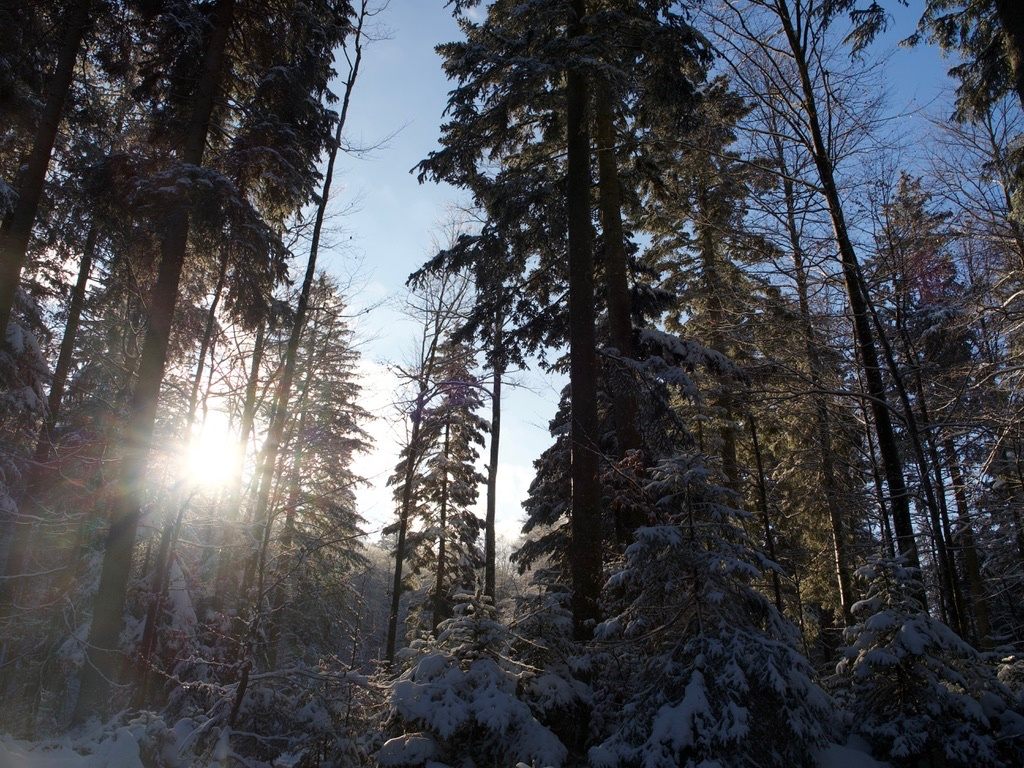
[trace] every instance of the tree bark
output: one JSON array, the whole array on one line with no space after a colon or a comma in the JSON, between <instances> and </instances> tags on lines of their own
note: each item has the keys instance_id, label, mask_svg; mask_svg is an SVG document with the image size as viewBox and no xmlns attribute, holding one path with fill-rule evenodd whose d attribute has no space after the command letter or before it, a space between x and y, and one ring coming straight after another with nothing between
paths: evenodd
<instances>
[{"instance_id":1,"label":"tree bark","mask_svg":"<svg viewBox=\"0 0 1024 768\"><path fill-rule=\"evenodd\" d=\"M29 242L41 200L46 176L82 42L90 24L91 0L73 0L64 16L61 41L54 70L47 83L47 93L31 150L17 181L18 196L13 209L0 226L0 344L4 344L17 290L26 260Z\"/></svg>"},{"instance_id":2,"label":"tree bark","mask_svg":"<svg viewBox=\"0 0 1024 768\"><path fill-rule=\"evenodd\" d=\"M725 307L722 297L722 286L719 274L717 252L712 219L713 213L707 196L703 190L700 194L700 206L705 221L697 225L703 287L707 305L708 337L709 347L728 357L728 352L724 330L725 322ZM719 430L722 471L728 487L737 494L741 491L740 483L736 433L733 416L732 394L729 390L729 382L720 376L713 399L721 425Z\"/></svg>"},{"instance_id":3,"label":"tree bark","mask_svg":"<svg viewBox=\"0 0 1024 768\"><path fill-rule=\"evenodd\" d=\"M758 499L764 528L766 549L769 557L773 563L777 563L775 549L775 539L772 531L766 481L755 416L751 413L748 418L757 474ZM771 574L772 587L776 606L781 615L784 611L780 578L777 570L772 569Z\"/></svg>"},{"instance_id":4,"label":"tree bark","mask_svg":"<svg viewBox=\"0 0 1024 768\"><path fill-rule=\"evenodd\" d=\"M817 98L811 81L806 52L801 34L794 26L786 0L778 4L778 13L799 73L808 127L811 131L812 153L833 228L854 321L855 333L871 404L883 467L888 487L898 550L912 568L920 568L920 561L909 508L909 495L905 484L903 465L891 420L889 407L865 300L858 275L859 263L848 230L834 175L834 168L823 135L817 108Z\"/></svg>"},{"instance_id":5,"label":"tree bark","mask_svg":"<svg viewBox=\"0 0 1024 768\"><path fill-rule=\"evenodd\" d=\"M88 232L75 284L71 293L68 311L57 362L55 366L48 397L47 414L40 432L34 459L37 464L45 463L49 460L52 449L52 436L60 415L61 406L71 367L85 300L86 289L93 264L98 233L96 225L92 224Z\"/></svg>"},{"instance_id":6,"label":"tree bark","mask_svg":"<svg viewBox=\"0 0 1024 768\"><path fill-rule=\"evenodd\" d=\"M444 581L446 573L446 566L447 548L446 550L448 495L447 463L450 446L450 424L445 424L443 446L444 470L439 511L439 532L434 601L432 620L432 628L435 634L440 623L446 616L446 602L444 594Z\"/></svg>"},{"instance_id":7,"label":"tree bark","mask_svg":"<svg viewBox=\"0 0 1024 768\"><path fill-rule=\"evenodd\" d=\"M486 496L485 537L485 594L494 603L496 596L496 492L499 461L501 414L502 380L504 369L504 360L502 356L502 339L503 319L499 313L495 320L495 324L491 365L493 377L491 396L491 413L489 455Z\"/></svg>"},{"instance_id":8,"label":"tree bark","mask_svg":"<svg viewBox=\"0 0 1024 768\"><path fill-rule=\"evenodd\" d=\"M292 464L287 483L287 492L285 504L285 520L279 546L280 551L277 583L274 590L267 633L268 662L267 666L270 670L276 666L280 648L281 626L280 614L285 604L288 593L287 579L294 560L293 546L295 538L297 513L302 501L302 472L305 459L305 445L303 437L306 433L309 414L308 406L310 389L321 358L317 355L316 342L320 333L319 322L314 322L309 335L310 353L297 407L298 421L292 432L291 442L294 446ZM329 327L325 332L322 355L327 356L331 334Z\"/></svg>"},{"instance_id":9,"label":"tree bark","mask_svg":"<svg viewBox=\"0 0 1024 768\"><path fill-rule=\"evenodd\" d=\"M857 276L867 309L871 316L895 390L903 408L903 418L918 467L920 485L925 493L925 501L932 530L932 534L937 563L940 592L948 625L958 634L963 635L961 600L955 577L955 566L951 551L947 545L948 521L944 532L942 521L945 502L944 498L940 501L937 496L916 415L886 333L873 303L865 280L858 266ZM919 406L925 409L923 395Z\"/></svg>"},{"instance_id":10,"label":"tree bark","mask_svg":"<svg viewBox=\"0 0 1024 768\"><path fill-rule=\"evenodd\" d=\"M389 666L394 662L397 640L397 628L400 605L406 540L408 532L409 517L411 512L414 477L418 463L419 443L422 420L426 402L426 386L422 381L412 418L412 425L404 475L402 499L399 514L399 526L395 554L395 561L385 654L385 660Z\"/></svg>"},{"instance_id":11,"label":"tree bark","mask_svg":"<svg viewBox=\"0 0 1024 768\"><path fill-rule=\"evenodd\" d=\"M621 187L615 150L614 113L611 86L606 82L595 82L595 132L598 167L598 187L603 246L603 270L610 342L622 358L632 359L636 353L633 335L632 308L622 215ZM613 408L613 416L620 455L643 446L638 424L638 409L634 388L634 381L627 364L619 360L610 360L609 367L613 372L608 381ZM633 531L640 523L640 519L626 519L620 511L616 518L616 535L621 549L628 545Z\"/></svg>"},{"instance_id":12,"label":"tree bark","mask_svg":"<svg viewBox=\"0 0 1024 768\"><path fill-rule=\"evenodd\" d=\"M118 644L134 546L141 513L142 491L155 419L158 397L166 363L171 328L189 232L189 210L186 202L181 200L165 220L157 280L150 297L149 318L136 384L129 413L125 453L112 506L99 587L95 601L87 654L75 716L80 721L107 708L111 683L118 675ZM186 131L180 146L182 163L198 166L202 164L210 122L226 63L226 44L234 18L234 0L219 0L211 15L211 27L205 50L201 76L193 97Z\"/></svg>"},{"instance_id":13,"label":"tree bark","mask_svg":"<svg viewBox=\"0 0 1024 768\"><path fill-rule=\"evenodd\" d=\"M783 174L783 188L786 206L787 232L794 262L795 276L804 340L804 348L814 394L815 427L820 455L820 467L824 500L828 510L833 546L833 561L843 620L847 626L851 626L853 597L850 568L846 546L845 526L838 500L838 489L832 445L830 417L825 397L819 393L822 389L822 367L817 336L812 322L806 266L797 220L793 182L786 167L782 143L776 139L778 158ZM883 502L882 513L886 514Z\"/></svg>"},{"instance_id":14,"label":"tree bark","mask_svg":"<svg viewBox=\"0 0 1024 768\"><path fill-rule=\"evenodd\" d=\"M1013 85L1024 108L1024 7L1019 0L994 0L998 18L1003 32L1009 64L1013 78Z\"/></svg>"},{"instance_id":15,"label":"tree bark","mask_svg":"<svg viewBox=\"0 0 1024 768\"><path fill-rule=\"evenodd\" d=\"M345 86L345 90L333 141L330 147L326 171L312 231L308 261L286 350L284 369L275 400L275 411L269 428L258 474L257 494L253 515L255 525L265 527L270 524L269 509L272 481L288 415L288 404L294 379L298 347L305 321L311 288L315 274L319 248L326 211L330 196L337 154L340 147L347 118L352 91L358 77L362 54L362 30L366 15L365 4L358 18L354 39L355 55Z\"/></svg>"},{"instance_id":16,"label":"tree bark","mask_svg":"<svg viewBox=\"0 0 1024 768\"><path fill-rule=\"evenodd\" d=\"M59 418L61 404L72 362L85 296L85 292L93 261L98 230L93 223L89 230L79 267L76 283L72 290L64 331L47 401L47 410L38 436L32 465L29 469L24 502L34 508L36 504L35 498L47 473L46 465L50 458L53 444L53 433ZM33 527L29 521L34 515L30 514L25 521L13 520L9 537L11 542L5 567L6 579L0 581L0 618L4 617L17 602L23 582L22 577L29 559Z\"/></svg>"},{"instance_id":17,"label":"tree bark","mask_svg":"<svg viewBox=\"0 0 1024 768\"><path fill-rule=\"evenodd\" d=\"M590 200L590 141L586 115L589 93L587 79L577 62L567 72L567 194L569 285L569 326L571 421L570 428L572 493L571 516L570 570L573 588L571 602L575 636L582 640L591 636L593 624L599 619L598 605L602 568L602 524L599 461L593 241ZM568 29L570 39L582 36L586 6L584 0L572 0Z\"/></svg>"},{"instance_id":18,"label":"tree bark","mask_svg":"<svg viewBox=\"0 0 1024 768\"><path fill-rule=\"evenodd\" d=\"M188 501L183 499L180 484L174 489L172 506L166 518L156 561L151 578L151 590L140 648L138 668L141 682L136 693L136 700L141 707L148 699L150 678L150 660L155 647L162 608L166 597L176 541L182 525ZM216 321L216 314L226 277L229 250L225 244L222 250L218 274L201 341L196 369L192 377L183 444L187 449L190 444L193 431L198 401L198 395L202 380L207 352L211 349Z\"/></svg>"},{"instance_id":19,"label":"tree bark","mask_svg":"<svg viewBox=\"0 0 1024 768\"><path fill-rule=\"evenodd\" d=\"M946 437L943 442L943 451L950 474L957 510L960 536L964 554L963 559L972 606L978 643L981 648L990 648L991 629L987 600L980 568L980 559L978 554L963 476L952 438Z\"/></svg>"}]
</instances>

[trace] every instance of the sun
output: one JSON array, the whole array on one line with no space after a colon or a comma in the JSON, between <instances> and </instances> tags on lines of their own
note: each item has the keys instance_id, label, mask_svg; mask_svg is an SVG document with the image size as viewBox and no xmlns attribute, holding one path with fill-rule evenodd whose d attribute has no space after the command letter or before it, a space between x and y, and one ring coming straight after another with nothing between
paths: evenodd
<instances>
[{"instance_id":1,"label":"sun","mask_svg":"<svg viewBox=\"0 0 1024 768\"><path fill-rule=\"evenodd\" d=\"M202 425L197 426L188 445L184 448L181 463L181 470L184 482L191 485L208 489L218 488L227 484L236 470L239 452L238 439L231 429L230 421L226 413L211 410Z\"/></svg>"}]
</instances>

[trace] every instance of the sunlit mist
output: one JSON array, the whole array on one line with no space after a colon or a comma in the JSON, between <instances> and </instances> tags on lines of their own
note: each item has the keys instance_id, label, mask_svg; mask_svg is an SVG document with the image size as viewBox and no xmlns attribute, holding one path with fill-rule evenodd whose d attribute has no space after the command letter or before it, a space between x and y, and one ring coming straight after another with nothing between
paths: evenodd
<instances>
[{"instance_id":1,"label":"sunlit mist","mask_svg":"<svg viewBox=\"0 0 1024 768\"><path fill-rule=\"evenodd\" d=\"M227 485L237 465L238 449L237 438L231 430L227 414L219 411L211 411L203 424L196 426L191 439L183 451L180 466L183 481L198 487L214 489Z\"/></svg>"}]
</instances>

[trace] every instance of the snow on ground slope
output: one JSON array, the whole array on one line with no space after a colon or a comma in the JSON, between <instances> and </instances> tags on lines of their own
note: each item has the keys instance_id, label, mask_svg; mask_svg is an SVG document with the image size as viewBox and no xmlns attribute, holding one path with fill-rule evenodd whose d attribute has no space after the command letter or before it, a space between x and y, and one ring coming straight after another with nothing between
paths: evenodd
<instances>
[{"instance_id":1,"label":"snow on ground slope","mask_svg":"<svg viewBox=\"0 0 1024 768\"><path fill-rule=\"evenodd\" d=\"M14 740L0 735L0 768L143 768L136 737L128 728L122 727L91 740L87 739L72 744L67 740L37 743ZM817 756L819 768L888 768L888 764L876 761L868 755L868 745L854 736L846 746L831 745L821 750Z\"/></svg>"},{"instance_id":2,"label":"snow on ground slope","mask_svg":"<svg viewBox=\"0 0 1024 768\"><path fill-rule=\"evenodd\" d=\"M140 758L138 741L128 728L119 728L111 734L106 734L98 740L89 740L73 745L67 741L42 742L38 743L19 741L0 736L0 768L145 768Z\"/></svg>"}]
</instances>

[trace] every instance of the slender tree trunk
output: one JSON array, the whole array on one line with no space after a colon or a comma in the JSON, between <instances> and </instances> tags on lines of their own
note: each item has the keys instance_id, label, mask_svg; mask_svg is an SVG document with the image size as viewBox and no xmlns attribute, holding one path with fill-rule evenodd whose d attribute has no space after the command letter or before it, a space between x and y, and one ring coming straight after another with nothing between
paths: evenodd
<instances>
[{"instance_id":1,"label":"slender tree trunk","mask_svg":"<svg viewBox=\"0 0 1024 768\"><path fill-rule=\"evenodd\" d=\"M867 407L862 398L858 402L864 429L864 434L873 483L878 504L880 522L879 526L886 554L891 560L896 558L894 539L886 506L885 492L882 478L879 468L872 427ZM863 389L863 385L859 384L859 388ZM858 382L860 378L858 373Z\"/></svg>"},{"instance_id":2,"label":"slender tree trunk","mask_svg":"<svg viewBox=\"0 0 1024 768\"><path fill-rule=\"evenodd\" d=\"M61 41L54 69L47 83L45 103L39 119L33 144L16 183L18 196L13 209L0 225L0 344L4 344L17 290L26 260L29 242L43 193L44 183L82 42L89 27L92 4L91 0L76 0L70 3L62 20Z\"/></svg>"},{"instance_id":3,"label":"slender tree trunk","mask_svg":"<svg viewBox=\"0 0 1024 768\"><path fill-rule=\"evenodd\" d=\"M602 570L601 498L599 475L599 461L593 241L590 202L590 142L586 118L589 89L586 77L577 64L569 68L567 76L567 194L569 273L569 328L571 419L570 432L572 481L570 567L573 589L571 601L575 635L586 640L599 616L598 607ZM582 36L586 6L584 0L572 0L568 31L570 39Z\"/></svg>"},{"instance_id":4,"label":"slender tree trunk","mask_svg":"<svg viewBox=\"0 0 1024 768\"><path fill-rule=\"evenodd\" d=\"M355 55L348 77L333 141L329 150L328 161L311 237L308 261L286 350L284 368L275 400L275 411L268 432L258 475L257 492L253 518L257 526L266 527L269 523L269 505L273 475L275 469L288 416L288 404L294 379L298 346L305 322L310 293L315 273L324 220L329 201L337 154L341 145L352 93L358 76L362 54L362 27L366 17L365 4L359 16L354 36Z\"/></svg>"},{"instance_id":5,"label":"slender tree trunk","mask_svg":"<svg viewBox=\"0 0 1024 768\"><path fill-rule=\"evenodd\" d=\"M903 408L903 418L918 467L920 485L925 493L925 501L931 526L937 561L940 595L945 604L944 610L949 626L960 635L964 634L961 618L961 601L955 577L955 566L942 525L944 498L941 504L937 496L916 415L884 327L879 318L865 280L858 266L857 275L867 309L871 316L895 390ZM922 399L921 408L925 407Z\"/></svg>"},{"instance_id":6,"label":"slender tree trunk","mask_svg":"<svg viewBox=\"0 0 1024 768\"><path fill-rule=\"evenodd\" d=\"M493 384L491 394L491 412L489 458L487 477L485 531L485 594L493 603L496 598L496 497L500 442L502 382L504 370L504 361L502 349L503 340L502 336L503 320L499 312L495 322L492 357Z\"/></svg>"},{"instance_id":7,"label":"slender tree trunk","mask_svg":"<svg viewBox=\"0 0 1024 768\"><path fill-rule=\"evenodd\" d=\"M1024 108L1024 6L1017 0L994 0L998 18L1003 32L1007 55L1014 82L1014 87Z\"/></svg>"},{"instance_id":8,"label":"slender tree trunk","mask_svg":"<svg viewBox=\"0 0 1024 768\"><path fill-rule=\"evenodd\" d=\"M54 433L73 358L88 279L91 271L97 236L97 230L94 223L89 230L79 267L76 283L72 290L64 331L47 401L47 409L37 440L33 462L28 474L24 503L35 509L35 498L47 473L45 465L50 459ZM29 550L32 545L33 525L28 520L22 521L15 519L10 530L10 543L5 570L6 579L0 581L0 618L4 617L18 600L23 581L22 576L29 561ZM29 520L36 515L30 513Z\"/></svg>"},{"instance_id":9,"label":"slender tree trunk","mask_svg":"<svg viewBox=\"0 0 1024 768\"><path fill-rule=\"evenodd\" d=\"M53 441L52 436L60 415L61 406L71 368L82 312L84 307L86 290L93 263L98 232L96 225L92 224L88 232L75 284L71 293L68 311L57 362L52 377L47 406L47 414L40 432L35 452L35 462L39 464L47 462L51 454Z\"/></svg>"},{"instance_id":10,"label":"slender tree trunk","mask_svg":"<svg viewBox=\"0 0 1024 768\"><path fill-rule=\"evenodd\" d=\"M396 650L398 621L401 596L406 542L413 497L414 478L418 463L419 445L421 426L425 404L426 386L421 384L412 419L412 425L404 472L403 487L395 554L395 566L393 578L385 654L387 665L393 664Z\"/></svg>"},{"instance_id":11,"label":"slender tree trunk","mask_svg":"<svg viewBox=\"0 0 1024 768\"><path fill-rule=\"evenodd\" d=\"M765 475L755 416L751 413L748 417L757 474L758 499L764 527L767 553L773 563L777 563L775 549L775 542L774 533L771 526L770 512ZM784 611L780 578L777 570L773 569L771 573L772 586L776 606L781 615Z\"/></svg>"},{"instance_id":12,"label":"slender tree trunk","mask_svg":"<svg viewBox=\"0 0 1024 768\"><path fill-rule=\"evenodd\" d=\"M717 252L712 222L710 217L714 215L711 211L707 196L702 193L700 197L700 206L704 213L705 221L698 227L702 273L702 280L707 308L709 346L716 351L728 357L728 352L724 330L725 322L725 306L722 300L722 286L719 274ZM737 455L737 438L733 415L732 394L729 389L729 383L723 376L717 383L715 395L713 399L721 425L719 429L722 470L728 487L733 491L739 493L741 489L739 467Z\"/></svg>"},{"instance_id":13,"label":"slender tree trunk","mask_svg":"<svg viewBox=\"0 0 1024 768\"><path fill-rule=\"evenodd\" d=\"M434 601L432 620L432 628L435 634L440 623L446 616L446 602L444 592L444 585L447 563L447 528L448 492L447 464L450 447L450 424L446 423L444 433L443 447L444 469L439 510L439 532Z\"/></svg>"},{"instance_id":14,"label":"slender tree trunk","mask_svg":"<svg viewBox=\"0 0 1024 768\"><path fill-rule=\"evenodd\" d=\"M796 285L803 329L805 353L814 394L815 426L819 448L823 497L828 510L833 546L833 560L843 620L847 626L851 625L853 597L850 568L846 546L845 526L838 497L838 487L832 446L830 417L826 400L822 393L822 369L817 338L811 316L808 282L803 250L796 218L796 207L793 183L786 167L782 143L776 140L779 164L784 173L783 184L786 207L787 228L794 264ZM883 516L886 510L882 504Z\"/></svg>"},{"instance_id":15,"label":"slender tree trunk","mask_svg":"<svg viewBox=\"0 0 1024 768\"><path fill-rule=\"evenodd\" d=\"M237 456L227 495L225 510L226 524L222 532L216 573L213 603L215 607L221 606L228 593L228 585L232 580L232 570L235 559L232 552L228 548L232 528L239 521L242 502L243 478L249 438L252 432L255 420L257 393L263 356L265 350L268 321L263 321L257 326L240 422L240 430ZM234 580L234 586L238 587L238 582Z\"/></svg>"},{"instance_id":16,"label":"slender tree trunk","mask_svg":"<svg viewBox=\"0 0 1024 768\"><path fill-rule=\"evenodd\" d=\"M271 604L271 613L268 623L268 668L275 668L278 659L282 623L280 617L288 595L288 577L295 559L293 549L295 541L297 513L302 502L302 486L303 468L306 454L304 435L306 435L309 416L309 397L312 383L328 353L331 337L331 326L321 332L320 323L321 309L309 335L310 354L306 364L306 370L297 405L298 422L293 431L291 442L294 446L291 471L287 482L287 493L285 505L285 520L281 537L277 584ZM315 342L323 334L323 345L318 355Z\"/></svg>"},{"instance_id":17,"label":"slender tree trunk","mask_svg":"<svg viewBox=\"0 0 1024 768\"><path fill-rule=\"evenodd\" d=\"M140 649L138 665L141 683L137 689L136 701L141 705L148 700L149 686L152 677L150 667L152 653L155 647L162 608L166 599L167 589L176 541L189 502L182 499L182 488L180 484L174 488L171 510L167 513L157 558L151 577L151 589ZM183 445L188 446L191 441L207 352L211 349L216 322L216 314L226 277L229 250L225 244L222 249L219 270L200 345L196 369L192 378Z\"/></svg>"},{"instance_id":18,"label":"slender tree trunk","mask_svg":"<svg viewBox=\"0 0 1024 768\"><path fill-rule=\"evenodd\" d=\"M142 490L155 419L158 397L166 363L171 327L188 238L189 214L187 203L183 201L165 219L157 281L150 298L149 319L137 380L129 413L125 455L122 463L120 484L114 496L99 586L95 602L76 718L80 720L106 709L109 703L110 682L117 677L119 654L117 648L135 541L141 512ZM202 164L210 122L226 62L226 43L234 18L234 0L219 0L211 15L211 25L200 76L192 101L186 132L181 145L180 162L197 166Z\"/></svg>"},{"instance_id":19,"label":"slender tree trunk","mask_svg":"<svg viewBox=\"0 0 1024 768\"><path fill-rule=\"evenodd\" d=\"M611 86L603 80L595 83L595 113L594 117L598 173L599 203L603 245L603 270L610 342L622 358L634 358L636 353L633 335L632 308L622 215L621 187L615 150L614 113ZM634 390L635 381L627 365L611 359L608 364L613 416L620 455L642 448L642 440L638 426L638 407ZM618 512L615 523L619 548L627 546L636 527L642 522L638 519L627 519L623 512Z\"/></svg>"},{"instance_id":20,"label":"slender tree trunk","mask_svg":"<svg viewBox=\"0 0 1024 768\"><path fill-rule=\"evenodd\" d=\"M832 224L854 321L855 333L871 404L884 472L888 486L897 544L901 555L906 557L908 565L919 569L920 563L909 507L909 495L905 484L903 465L891 420L887 398L867 309L858 274L859 263L848 230L834 175L834 168L822 131L817 109L817 97L811 80L806 52L801 35L793 25L787 2L783 1L778 4L778 13L799 73L807 122L811 132L813 157Z\"/></svg>"},{"instance_id":21,"label":"slender tree trunk","mask_svg":"<svg viewBox=\"0 0 1024 768\"><path fill-rule=\"evenodd\" d=\"M964 555L963 559L971 601L979 646L984 649L990 647L991 628L987 602L970 512L968 504L963 476L952 438L946 437L943 442L943 450L952 482L954 497L957 507L959 529Z\"/></svg>"},{"instance_id":22,"label":"slender tree trunk","mask_svg":"<svg viewBox=\"0 0 1024 768\"><path fill-rule=\"evenodd\" d=\"M186 419L186 429L185 440L186 446L191 437L194 426L200 388L207 354L213 348L214 333L216 329L216 317L219 304L226 280L229 257L228 247L225 243L222 250L221 257L211 303L208 309L199 351L196 371L192 381Z\"/></svg>"}]
</instances>

